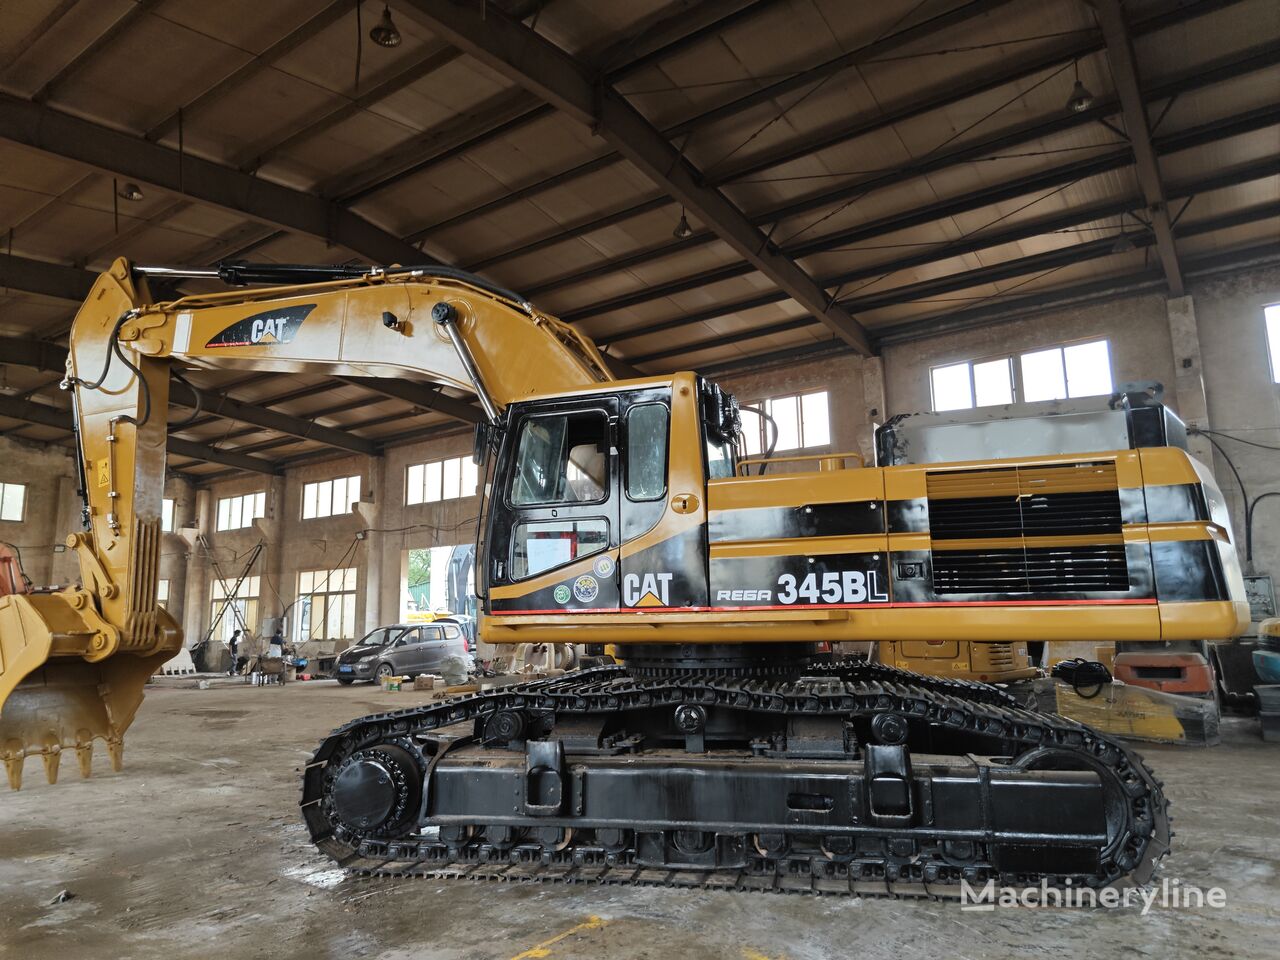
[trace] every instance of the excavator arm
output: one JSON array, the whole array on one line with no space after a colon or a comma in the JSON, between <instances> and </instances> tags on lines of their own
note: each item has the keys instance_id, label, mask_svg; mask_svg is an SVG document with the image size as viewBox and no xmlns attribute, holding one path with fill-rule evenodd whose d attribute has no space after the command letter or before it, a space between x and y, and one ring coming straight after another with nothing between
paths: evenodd
<instances>
[{"instance_id":1,"label":"excavator arm","mask_svg":"<svg viewBox=\"0 0 1280 960\"><path fill-rule=\"evenodd\" d=\"M182 644L181 630L157 601L169 385L172 366L401 379L475 392L489 421L496 421L507 404L530 396L608 382L612 374L594 345L575 330L478 278L445 268L302 268L236 265L217 271L187 273L136 267L121 259L98 278L73 322L65 386L73 395L85 528L67 537L80 565L80 583L54 593L14 591L0 596L0 752L11 787L20 786L25 757L41 756L49 782L56 781L62 752L74 748L82 775L90 772L95 739L104 739L114 768L122 763L123 736L142 701L145 682ZM153 303L148 277L218 276L234 283L274 284Z\"/></svg>"}]
</instances>

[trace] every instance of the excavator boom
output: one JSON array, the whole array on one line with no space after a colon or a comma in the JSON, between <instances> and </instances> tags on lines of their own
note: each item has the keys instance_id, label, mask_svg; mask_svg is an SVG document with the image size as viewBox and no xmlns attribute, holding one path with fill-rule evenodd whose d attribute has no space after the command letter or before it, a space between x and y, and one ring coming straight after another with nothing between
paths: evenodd
<instances>
[{"instance_id":1,"label":"excavator boom","mask_svg":"<svg viewBox=\"0 0 1280 960\"><path fill-rule=\"evenodd\" d=\"M73 323L65 387L73 393L85 528L66 539L79 561L80 583L54 594L0 589L0 752L11 786L20 786L25 757L41 756L49 782L56 780L62 750L76 750L81 772L88 776L95 739L105 741L114 768L120 768L124 734L141 702L146 680L182 646L180 628L157 601L170 365L297 372L307 370L357 377L394 377L421 382L425 406L440 388L457 388L481 396L488 418L513 401L546 392L607 381L612 376L595 346L574 330L476 277L443 268L391 270L233 265L211 273L140 268L118 259L95 283ZM186 277L218 272L227 282L274 284L153 303L147 279Z\"/></svg>"}]
</instances>

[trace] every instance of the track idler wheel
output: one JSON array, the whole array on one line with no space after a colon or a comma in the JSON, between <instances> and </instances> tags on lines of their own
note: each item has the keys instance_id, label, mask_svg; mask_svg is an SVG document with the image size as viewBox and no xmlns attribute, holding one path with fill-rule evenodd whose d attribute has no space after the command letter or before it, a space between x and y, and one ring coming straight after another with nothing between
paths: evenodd
<instances>
[{"instance_id":1,"label":"track idler wheel","mask_svg":"<svg viewBox=\"0 0 1280 960\"><path fill-rule=\"evenodd\" d=\"M332 808L339 822L355 834L365 837L394 837L415 820L421 798L421 773L412 756L403 748L393 745L381 745L357 751L345 760L334 777L331 790Z\"/></svg>"}]
</instances>

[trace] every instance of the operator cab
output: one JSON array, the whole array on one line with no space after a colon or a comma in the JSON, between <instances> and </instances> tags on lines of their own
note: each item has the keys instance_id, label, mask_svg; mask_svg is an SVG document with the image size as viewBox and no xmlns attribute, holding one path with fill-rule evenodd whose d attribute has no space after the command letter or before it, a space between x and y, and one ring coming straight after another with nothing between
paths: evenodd
<instances>
[{"instance_id":1,"label":"operator cab","mask_svg":"<svg viewBox=\"0 0 1280 960\"><path fill-rule=\"evenodd\" d=\"M488 614L607 613L706 606L707 598L706 535L706 481L733 475L737 461L738 409L733 397L705 379L681 373L668 380L638 381L606 393L579 393L511 404L498 430L476 448L497 451L486 477ZM701 459L687 455L696 449L705 452Z\"/></svg>"}]
</instances>

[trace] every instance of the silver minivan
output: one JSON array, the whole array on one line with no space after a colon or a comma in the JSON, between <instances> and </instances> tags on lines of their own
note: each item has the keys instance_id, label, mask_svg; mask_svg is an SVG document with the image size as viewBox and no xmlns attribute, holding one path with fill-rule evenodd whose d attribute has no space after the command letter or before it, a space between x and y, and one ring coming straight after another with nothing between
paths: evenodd
<instances>
[{"instance_id":1,"label":"silver minivan","mask_svg":"<svg viewBox=\"0 0 1280 960\"><path fill-rule=\"evenodd\" d=\"M390 676L415 676L422 673L439 673L443 663L449 657L460 657L470 670L473 663L465 636L457 623L447 622L401 623L377 628L339 656L333 675L343 685L356 681L377 680Z\"/></svg>"}]
</instances>

